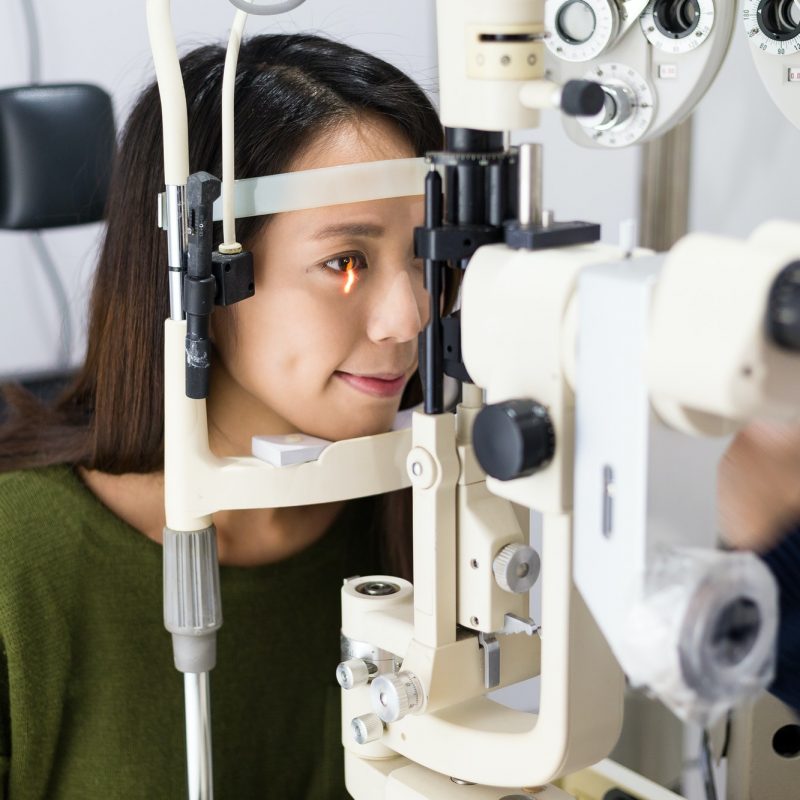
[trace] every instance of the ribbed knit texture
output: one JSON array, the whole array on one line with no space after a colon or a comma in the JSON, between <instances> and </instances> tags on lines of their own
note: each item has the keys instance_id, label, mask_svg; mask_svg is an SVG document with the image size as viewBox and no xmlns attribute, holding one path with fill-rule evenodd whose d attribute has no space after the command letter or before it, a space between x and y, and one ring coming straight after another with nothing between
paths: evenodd
<instances>
[{"instance_id":1,"label":"ribbed knit texture","mask_svg":"<svg viewBox=\"0 0 800 800\"><path fill-rule=\"evenodd\" d=\"M186 797L183 678L173 667L170 637L162 625L162 549L107 510L68 467L0 474L0 799L5 800L171 800ZM218 664L211 677L215 791L219 800L345 798L340 735L339 692L334 675L339 658L340 592L343 577L375 571L371 530L373 502L369 500L351 503L324 537L302 553L277 564L250 568L221 567L224 624L218 637Z\"/></svg>"},{"instance_id":2,"label":"ribbed knit texture","mask_svg":"<svg viewBox=\"0 0 800 800\"><path fill-rule=\"evenodd\" d=\"M800 714L800 526L781 541L778 546L763 556L764 560L771 570L778 584L779 590L779 606L780 620L778 636L778 653L776 677L769 691Z\"/></svg>"}]
</instances>

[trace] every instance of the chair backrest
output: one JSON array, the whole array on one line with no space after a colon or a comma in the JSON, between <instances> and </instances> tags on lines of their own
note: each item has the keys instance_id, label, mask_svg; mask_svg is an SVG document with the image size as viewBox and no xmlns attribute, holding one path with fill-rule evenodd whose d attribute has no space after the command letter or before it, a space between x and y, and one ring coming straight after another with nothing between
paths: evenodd
<instances>
[{"instance_id":1,"label":"chair backrest","mask_svg":"<svg viewBox=\"0 0 800 800\"><path fill-rule=\"evenodd\" d=\"M87 84L46 84L0 89L0 229L27 230L52 228L95 222L103 217L115 147L115 128L111 98L102 88Z\"/></svg>"}]
</instances>

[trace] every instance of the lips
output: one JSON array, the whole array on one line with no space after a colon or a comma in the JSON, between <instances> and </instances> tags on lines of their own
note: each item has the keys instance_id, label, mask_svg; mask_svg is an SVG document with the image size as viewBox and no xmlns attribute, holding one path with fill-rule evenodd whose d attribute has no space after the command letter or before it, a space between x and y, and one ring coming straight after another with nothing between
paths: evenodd
<instances>
[{"instance_id":1,"label":"lips","mask_svg":"<svg viewBox=\"0 0 800 800\"><path fill-rule=\"evenodd\" d=\"M358 375L342 371L338 371L333 374L353 388L364 393L375 397L384 398L394 397L402 393L408 378L405 373L399 375L395 374Z\"/></svg>"}]
</instances>

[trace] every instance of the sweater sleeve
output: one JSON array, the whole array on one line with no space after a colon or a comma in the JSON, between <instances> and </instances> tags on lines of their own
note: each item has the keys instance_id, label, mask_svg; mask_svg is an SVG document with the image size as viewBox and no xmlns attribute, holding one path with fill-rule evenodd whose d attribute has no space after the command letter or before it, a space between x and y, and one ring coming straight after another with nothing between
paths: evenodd
<instances>
[{"instance_id":1,"label":"sweater sleeve","mask_svg":"<svg viewBox=\"0 0 800 800\"><path fill-rule=\"evenodd\" d=\"M764 555L764 561L772 572L778 585L779 595L779 621L777 658L775 679L769 691L800 714L800 525L780 542L778 546Z\"/></svg>"},{"instance_id":2,"label":"sweater sleeve","mask_svg":"<svg viewBox=\"0 0 800 800\"><path fill-rule=\"evenodd\" d=\"M9 686L7 663L4 645L0 638L0 800L4 800L7 796L7 788L11 754Z\"/></svg>"}]
</instances>

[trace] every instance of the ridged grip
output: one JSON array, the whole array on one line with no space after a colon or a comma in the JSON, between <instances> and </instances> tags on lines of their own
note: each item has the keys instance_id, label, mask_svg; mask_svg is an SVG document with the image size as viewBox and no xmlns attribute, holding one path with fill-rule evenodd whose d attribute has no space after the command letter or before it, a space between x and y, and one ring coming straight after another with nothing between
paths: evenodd
<instances>
[{"instance_id":1,"label":"ridged grip","mask_svg":"<svg viewBox=\"0 0 800 800\"><path fill-rule=\"evenodd\" d=\"M382 721L376 714L370 713L354 718L351 722L351 730L355 741L359 744L365 744L376 741L382 737L384 730Z\"/></svg>"},{"instance_id":2,"label":"ridged grip","mask_svg":"<svg viewBox=\"0 0 800 800\"><path fill-rule=\"evenodd\" d=\"M215 661L214 636L223 623L220 591L215 528L211 527L189 533L164 529L164 625L173 635L176 668L184 672L204 672L213 668Z\"/></svg>"},{"instance_id":3,"label":"ridged grip","mask_svg":"<svg viewBox=\"0 0 800 800\"><path fill-rule=\"evenodd\" d=\"M498 586L505 591L513 593L525 593L532 588L538 578L540 570L540 558L535 549L526 544L520 543L512 543L504 547L495 558L493 564L493 572Z\"/></svg>"},{"instance_id":4,"label":"ridged grip","mask_svg":"<svg viewBox=\"0 0 800 800\"><path fill-rule=\"evenodd\" d=\"M387 723L396 722L410 713L414 713L421 708L423 697L423 692L421 684L416 676L408 672L402 672L395 674L381 675L374 679L371 686L373 708L380 719Z\"/></svg>"}]
</instances>

